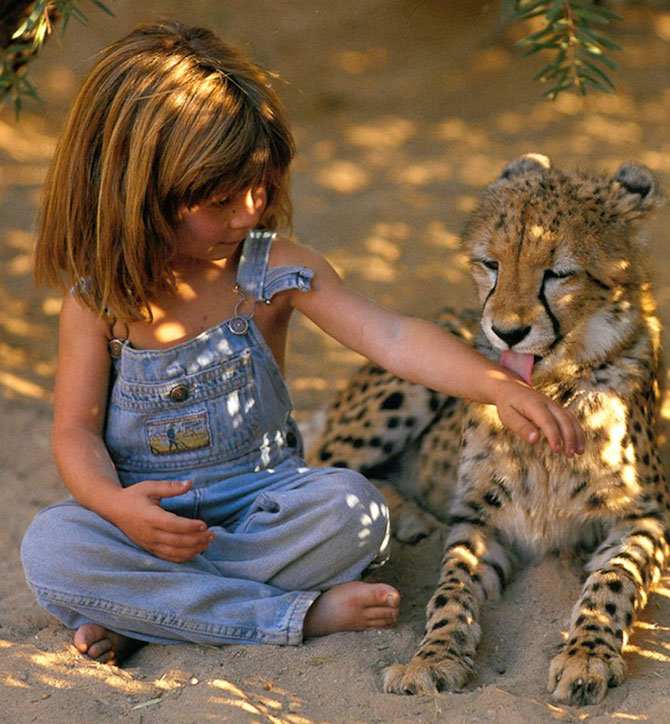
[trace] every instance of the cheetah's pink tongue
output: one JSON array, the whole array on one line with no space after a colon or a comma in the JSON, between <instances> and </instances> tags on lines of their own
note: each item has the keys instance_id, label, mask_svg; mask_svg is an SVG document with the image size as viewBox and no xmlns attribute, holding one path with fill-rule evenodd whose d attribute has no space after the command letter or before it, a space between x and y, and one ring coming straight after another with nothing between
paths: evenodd
<instances>
[{"instance_id":1,"label":"cheetah's pink tongue","mask_svg":"<svg viewBox=\"0 0 670 724\"><path fill-rule=\"evenodd\" d=\"M534 354L521 354L510 350L506 350L501 353L500 363L502 367L507 369L521 377L525 381L530 384L531 377L534 361Z\"/></svg>"}]
</instances>

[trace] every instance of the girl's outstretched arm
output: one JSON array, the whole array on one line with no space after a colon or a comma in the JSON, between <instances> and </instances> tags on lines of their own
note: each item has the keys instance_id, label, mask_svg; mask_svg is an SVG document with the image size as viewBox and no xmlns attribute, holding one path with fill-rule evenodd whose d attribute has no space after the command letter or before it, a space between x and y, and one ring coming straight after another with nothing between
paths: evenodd
<instances>
[{"instance_id":1,"label":"girl's outstretched arm","mask_svg":"<svg viewBox=\"0 0 670 724\"><path fill-rule=\"evenodd\" d=\"M160 499L185 493L189 483L161 481L143 481L127 488L122 488L102 436L106 408L110 369L110 361L108 352L109 324L68 295L64 301L60 319L58 366L55 384L53 446L56 463L62 478L73 497L83 505L119 527L134 542L160 557L179 562L190 559L207 547L212 538L204 522L177 516L160 508Z\"/></svg>"},{"instance_id":2,"label":"girl's outstretched arm","mask_svg":"<svg viewBox=\"0 0 670 724\"><path fill-rule=\"evenodd\" d=\"M291 304L302 312L332 337L400 377L450 395L496 405L502 422L517 434L534 444L542 431L555 452L562 450L568 456L584 451L583 431L571 414L558 404L528 386L519 378L484 357L457 338L431 322L402 315L382 307L346 286L326 260L314 251L278 239L276 254L277 263L301 264L315 271L311 292L291 292Z\"/></svg>"}]
</instances>

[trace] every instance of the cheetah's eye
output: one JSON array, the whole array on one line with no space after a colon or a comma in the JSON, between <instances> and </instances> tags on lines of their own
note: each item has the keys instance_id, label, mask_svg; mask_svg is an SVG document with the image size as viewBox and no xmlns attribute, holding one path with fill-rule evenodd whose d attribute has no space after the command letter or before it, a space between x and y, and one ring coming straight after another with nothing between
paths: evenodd
<instances>
[{"instance_id":1,"label":"cheetah's eye","mask_svg":"<svg viewBox=\"0 0 670 724\"><path fill-rule=\"evenodd\" d=\"M547 269L544 273L544 281L555 279L565 279L574 276L578 273L576 270L560 270Z\"/></svg>"},{"instance_id":2,"label":"cheetah's eye","mask_svg":"<svg viewBox=\"0 0 670 724\"><path fill-rule=\"evenodd\" d=\"M497 261L489 259L477 259L478 262L488 269L492 271L498 271L499 265Z\"/></svg>"}]
</instances>

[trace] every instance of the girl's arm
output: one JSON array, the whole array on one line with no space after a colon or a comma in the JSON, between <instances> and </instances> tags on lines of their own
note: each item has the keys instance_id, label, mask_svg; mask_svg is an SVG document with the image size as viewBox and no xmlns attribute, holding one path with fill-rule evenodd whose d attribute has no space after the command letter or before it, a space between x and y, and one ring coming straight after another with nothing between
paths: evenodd
<instances>
[{"instance_id":1,"label":"girl's arm","mask_svg":"<svg viewBox=\"0 0 670 724\"><path fill-rule=\"evenodd\" d=\"M204 522L180 517L159 508L161 498L183 494L189 487L189 483L162 481L145 481L126 488L122 487L102 437L106 408L110 369L110 361L108 352L109 324L69 295L64 300L60 320L58 364L55 385L53 441L54 456L61 476L72 496L83 505L117 526L136 543L160 557L179 562L189 559L206 548L212 538Z\"/></svg>"},{"instance_id":2,"label":"girl's arm","mask_svg":"<svg viewBox=\"0 0 670 724\"><path fill-rule=\"evenodd\" d=\"M569 456L575 452L583 452L584 443L583 432L572 416L558 404L527 386L522 380L484 357L468 345L431 322L398 314L377 304L346 286L325 259L311 250L278 239L278 261L302 265L315 270L311 292L291 292L291 304L302 312L332 337L400 377L447 394L479 402L495 404L502 422L517 434L533 444L539 439L539 427L544 433L554 451L562 450Z\"/></svg>"}]
</instances>

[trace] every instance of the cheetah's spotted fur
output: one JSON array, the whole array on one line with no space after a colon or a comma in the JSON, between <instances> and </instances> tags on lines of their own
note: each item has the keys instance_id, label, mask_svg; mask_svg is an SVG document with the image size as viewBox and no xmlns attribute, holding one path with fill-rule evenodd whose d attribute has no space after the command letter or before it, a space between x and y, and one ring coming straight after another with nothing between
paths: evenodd
<instances>
[{"instance_id":1,"label":"cheetah's spotted fur","mask_svg":"<svg viewBox=\"0 0 670 724\"><path fill-rule=\"evenodd\" d=\"M463 235L481 305L477 348L495 360L510 344L516 351L536 354L531 384L568 407L584 426L586 454L570 459L552 453L544 442L531 446L502 427L494 407L458 401L400 380L371 364L360 370L329 412L325 430L311 461L353 467L378 478L402 457L415 461L396 486L449 525L439 584L427 607L426 633L409 664L391 666L384 677L387 692L424 693L461 687L471 673L480 632L478 620L481 602L500 594L515 565L556 549L588 548L587 578L571 616L569 635L549 667L549 689L557 701L580 705L597 703L624 678L623 645L668 557L670 538L670 498L657 449L657 429L663 377L658 325L637 224L660 200L652 172L637 164L624 164L612 178L554 170L544 157L528 156L510 163L488 190ZM402 502L395 522L401 538L417 537L426 522ZM473 338L477 326L472 317L444 314L442 323L468 340ZM402 500L392 489L392 509ZM408 526L401 516L410 510Z\"/></svg>"}]
</instances>

